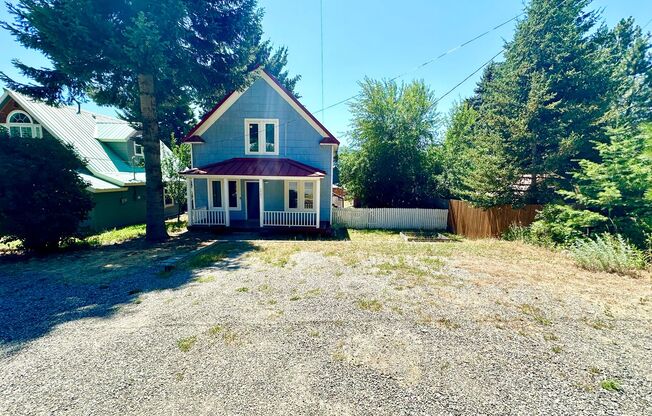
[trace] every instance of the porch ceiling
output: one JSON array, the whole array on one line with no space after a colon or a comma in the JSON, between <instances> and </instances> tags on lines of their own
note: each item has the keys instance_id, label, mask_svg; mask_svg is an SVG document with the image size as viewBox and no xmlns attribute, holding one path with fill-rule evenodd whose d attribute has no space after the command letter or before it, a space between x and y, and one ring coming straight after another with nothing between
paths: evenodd
<instances>
[{"instance_id":1,"label":"porch ceiling","mask_svg":"<svg viewBox=\"0 0 652 416\"><path fill-rule=\"evenodd\" d=\"M326 176L323 170L286 158L233 158L224 161L200 167L185 170L180 174L192 176L232 176L255 177L285 177L308 178L320 178Z\"/></svg>"}]
</instances>

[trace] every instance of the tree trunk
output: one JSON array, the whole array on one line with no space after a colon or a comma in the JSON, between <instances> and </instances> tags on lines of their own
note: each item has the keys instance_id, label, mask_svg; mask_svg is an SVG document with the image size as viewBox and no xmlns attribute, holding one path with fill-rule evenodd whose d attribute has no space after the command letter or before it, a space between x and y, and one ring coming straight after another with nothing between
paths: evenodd
<instances>
[{"instance_id":1,"label":"tree trunk","mask_svg":"<svg viewBox=\"0 0 652 416\"><path fill-rule=\"evenodd\" d=\"M152 74L138 74L138 81L142 122L146 180L146 240L152 242L158 242L166 240L168 236L165 225L163 194L163 187L160 154L160 147L158 135L157 104L156 105L154 78Z\"/></svg>"}]
</instances>

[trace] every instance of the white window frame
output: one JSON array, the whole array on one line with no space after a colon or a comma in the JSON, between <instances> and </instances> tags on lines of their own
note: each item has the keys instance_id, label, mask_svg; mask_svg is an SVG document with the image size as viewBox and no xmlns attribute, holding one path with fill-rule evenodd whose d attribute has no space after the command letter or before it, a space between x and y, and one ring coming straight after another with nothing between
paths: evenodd
<instances>
[{"instance_id":1,"label":"white window frame","mask_svg":"<svg viewBox=\"0 0 652 416\"><path fill-rule=\"evenodd\" d=\"M288 180L284 180L284 205L285 211L315 212L316 203L316 199L319 197L316 193L316 181ZM298 194L297 197L297 208L289 208L289 184L296 181ZM312 183L313 203L313 208L305 208L305 183Z\"/></svg>"},{"instance_id":2,"label":"white window frame","mask_svg":"<svg viewBox=\"0 0 652 416\"><path fill-rule=\"evenodd\" d=\"M166 188L164 186L163 191L163 198L164 208L169 208L174 206L175 204L174 198L170 197L170 199L172 202L170 204L166 203L166 196L168 193Z\"/></svg>"},{"instance_id":3,"label":"white window frame","mask_svg":"<svg viewBox=\"0 0 652 416\"><path fill-rule=\"evenodd\" d=\"M245 118L244 123L244 130L245 154L250 155L279 155L279 119L261 119ZM256 152L250 151L249 144L249 126L252 124L258 124L259 137L258 138L258 147L259 151ZM268 124L274 124L274 151L270 152L266 151L266 132L265 125Z\"/></svg>"},{"instance_id":4,"label":"white window frame","mask_svg":"<svg viewBox=\"0 0 652 416\"><path fill-rule=\"evenodd\" d=\"M135 141L134 140L133 145L134 156L143 157L144 157L144 146ZM139 147L141 150L139 153L137 150Z\"/></svg>"},{"instance_id":5,"label":"white window frame","mask_svg":"<svg viewBox=\"0 0 652 416\"><path fill-rule=\"evenodd\" d=\"M220 191L221 193L222 187L222 181L225 180L236 183L236 192L237 204L234 208L229 206L229 211L237 211L241 210L241 203L242 199L241 190L240 180L234 179L208 179L207 181L208 203L209 209L224 210L224 205L228 205L229 201L229 195L226 196L226 201L222 197L222 206L218 207L213 207L213 189L212 182L218 182Z\"/></svg>"},{"instance_id":6,"label":"white window frame","mask_svg":"<svg viewBox=\"0 0 652 416\"><path fill-rule=\"evenodd\" d=\"M20 110L12 110L8 115L6 119L5 127L9 135L11 136L11 129L12 127L21 129L24 128L31 128L31 138L42 138L42 127L38 124L34 123L33 118L29 114L24 111ZM14 123L10 122L11 118L16 114L23 114L29 119L29 123ZM20 136L22 139L22 129L19 138Z\"/></svg>"}]
</instances>

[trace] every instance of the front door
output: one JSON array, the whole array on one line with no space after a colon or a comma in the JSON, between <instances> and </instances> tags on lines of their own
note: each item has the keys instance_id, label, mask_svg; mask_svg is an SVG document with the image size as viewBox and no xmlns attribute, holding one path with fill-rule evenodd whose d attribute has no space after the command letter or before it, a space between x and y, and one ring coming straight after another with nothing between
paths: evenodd
<instances>
[{"instance_id":1,"label":"front door","mask_svg":"<svg viewBox=\"0 0 652 416\"><path fill-rule=\"evenodd\" d=\"M260 212L259 189L259 182L246 182L246 190L247 212L247 220L260 220Z\"/></svg>"}]
</instances>

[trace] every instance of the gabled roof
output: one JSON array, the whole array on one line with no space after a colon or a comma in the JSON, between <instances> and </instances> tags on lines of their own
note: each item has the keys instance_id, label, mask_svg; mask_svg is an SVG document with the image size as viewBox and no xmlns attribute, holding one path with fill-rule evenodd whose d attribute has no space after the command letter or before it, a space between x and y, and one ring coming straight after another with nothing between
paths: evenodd
<instances>
[{"instance_id":1,"label":"gabled roof","mask_svg":"<svg viewBox=\"0 0 652 416\"><path fill-rule=\"evenodd\" d=\"M145 183L145 174L143 168L131 166L128 161L122 160L105 142L123 142L140 134L128 122L119 119L82 110L79 113L77 107L55 107L35 100L11 90L5 90L0 102L10 97L39 124L61 142L73 146L80 158L84 161L89 172L97 178L114 184L120 187L127 185L141 185ZM161 154L166 154L171 151L161 142Z\"/></svg>"},{"instance_id":2,"label":"gabled roof","mask_svg":"<svg viewBox=\"0 0 652 416\"><path fill-rule=\"evenodd\" d=\"M317 178L324 177L326 173L322 170L287 158L234 158L197 168L188 169L180 173L187 175L196 175L233 176L264 177L309 178Z\"/></svg>"},{"instance_id":3,"label":"gabled roof","mask_svg":"<svg viewBox=\"0 0 652 416\"><path fill-rule=\"evenodd\" d=\"M324 137L321 144L330 144L339 145L339 141L335 137L315 116L306 109L292 93L288 90L270 73L265 69L260 67L255 70L257 76L265 81L280 95L320 134ZM200 136L216 121L225 113L228 108L236 102L248 88L248 87L241 91L235 90L228 94L209 112L205 115L202 119L187 135L182 141L185 143L194 143L190 138L194 136Z\"/></svg>"}]
</instances>

